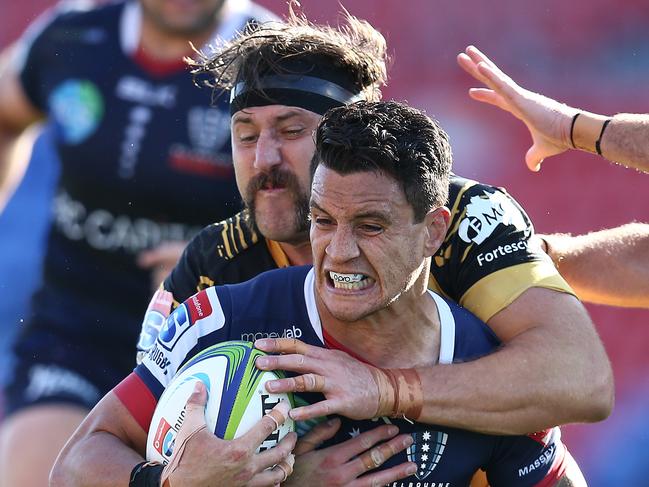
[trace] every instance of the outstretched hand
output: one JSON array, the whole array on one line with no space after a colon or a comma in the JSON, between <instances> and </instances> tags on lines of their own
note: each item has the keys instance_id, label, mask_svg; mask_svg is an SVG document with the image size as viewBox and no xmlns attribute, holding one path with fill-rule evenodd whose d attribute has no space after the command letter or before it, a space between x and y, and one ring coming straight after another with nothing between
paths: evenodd
<instances>
[{"instance_id":1,"label":"outstretched hand","mask_svg":"<svg viewBox=\"0 0 649 487\"><path fill-rule=\"evenodd\" d=\"M570 133L572 118L579 110L525 89L520 86L502 71L484 54L473 46L468 46L465 51L457 56L458 63L463 69L477 80L483 83L488 88L471 88L469 94L474 100L494 105L510 113L525 123L533 139L533 144L527 152L525 158L527 166L530 170L536 172L545 158L559 154L571 148Z\"/></svg>"},{"instance_id":2,"label":"outstretched hand","mask_svg":"<svg viewBox=\"0 0 649 487\"><path fill-rule=\"evenodd\" d=\"M378 472L371 472L392 457L412 444L412 436L405 434L398 435L398 428L393 425L383 425L362 433L355 437L327 448L316 449L324 442L332 438L341 426L340 419L336 418L317 426L298 441L295 451L295 470L284 485L289 486L316 485L366 487L390 484L415 473L418 466L411 462L406 462Z\"/></svg>"},{"instance_id":3,"label":"outstretched hand","mask_svg":"<svg viewBox=\"0 0 649 487\"><path fill-rule=\"evenodd\" d=\"M213 485L244 486L260 487L277 485L285 480L292 472L294 458L291 452L296 442L296 433L289 433L275 447L259 453L254 453L264 440L286 420L290 406L283 401L278 404L243 436L231 441L222 440L206 429L204 410L207 399L207 390L199 380L187 403L185 419L176 437L174 451L170 462L163 470L161 481L162 487L201 487Z\"/></svg>"}]
</instances>

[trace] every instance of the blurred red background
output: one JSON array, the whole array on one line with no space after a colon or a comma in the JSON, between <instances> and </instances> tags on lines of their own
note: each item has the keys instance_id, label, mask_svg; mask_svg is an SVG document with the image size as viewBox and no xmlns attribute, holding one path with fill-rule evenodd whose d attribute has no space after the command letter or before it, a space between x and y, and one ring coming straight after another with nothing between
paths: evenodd
<instances>
[{"instance_id":1,"label":"blurred red background","mask_svg":"<svg viewBox=\"0 0 649 487\"><path fill-rule=\"evenodd\" d=\"M384 0L344 0L344 6L353 14L368 20L385 34L393 58L386 98L405 100L435 116L451 134L457 174L506 188L526 208L539 232L585 232L630 222L649 220L649 176L611 165L588 154L569 153L546 161L539 175L526 171L523 158L530 141L524 126L509 115L468 99L467 90L473 83L456 64L455 57L468 44L476 44L523 86L599 113L649 112L645 84L649 77L649 43L645 42L649 13L646 2L639 0L539 1L497 0L491 3L478 0L411 0L404 2ZM609 419L596 425L579 425L564 427L564 437L592 486L617 485L645 485L649 467L644 459L649 446L649 328L647 311L588 306L612 360L615 373L617 397L615 410ZM51 0L32 0L28 2L0 2L0 46L8 45ZM303 11L314 21L336 23L340 4L332 0L302 0ZM286 0L259 0L261 4L280 14L286 11ZM601 262L602 273L611 263Z\"/></svg>"}]
</instances>

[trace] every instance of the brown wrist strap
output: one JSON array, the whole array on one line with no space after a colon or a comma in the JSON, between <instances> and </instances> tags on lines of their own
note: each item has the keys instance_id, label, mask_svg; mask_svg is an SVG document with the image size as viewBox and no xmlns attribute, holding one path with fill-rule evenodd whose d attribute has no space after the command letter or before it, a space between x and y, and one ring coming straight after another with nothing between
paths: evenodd
<instances>
[{"instance_id":1,"label":"brown wrist strap","mask_svg":"<svg viewBox=\"0 0 649 487\"><path fill-rule=\"evenodd\" d=\"M404 418L415 421L420 418L423 407L423 390L420 378L418 372L414 369L372 369L379 391L379 403L377 411L377 416L386 416L394 418Z\"/></svg>"}]
</instances>

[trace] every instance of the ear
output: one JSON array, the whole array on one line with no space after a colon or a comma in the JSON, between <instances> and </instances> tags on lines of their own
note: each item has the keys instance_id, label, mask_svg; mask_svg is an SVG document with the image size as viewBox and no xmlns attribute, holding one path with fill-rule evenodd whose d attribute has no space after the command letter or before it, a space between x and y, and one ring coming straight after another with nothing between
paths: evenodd
<instances>
[{"instance_id":1,"label":"ear","mask_svg":"<svg viewBox=\"0 0 649 487\"><path fill-rule=\"evenodd\" d=\"M435 254L443 242L446 235L450 219L450 210L446 207L442 206L428 212L424 220L427 234L424 244L425 257L429 257Z\"/></svg>"}]
</instances>

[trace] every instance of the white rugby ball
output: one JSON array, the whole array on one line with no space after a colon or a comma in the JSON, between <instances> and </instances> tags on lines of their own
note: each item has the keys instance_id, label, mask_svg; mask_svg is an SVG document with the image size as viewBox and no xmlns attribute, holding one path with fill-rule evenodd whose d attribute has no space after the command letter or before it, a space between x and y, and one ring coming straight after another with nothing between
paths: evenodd
<instances>
[{"instance_id":1,"label":"white rugby ball","mask_svg":"<svg viewBox=\"0 0 649 487\"><path fill-rule=\"evenodd\" d=\"M282 376L279 372L261 371L254 366L257 357L266 354L254 348L252 342L238 341L229 341L212 346L202 351L191 359L179 370L161 396L155 410L147 437L146 456L147 460L167 464L173 452L176 436L184 420L186 402L193 391L196 382L200 380L205 384L208 394L205 416L207 428L220 438L231 440L244 434L281 400L287 401L294 406L292 394L273 394L266 391L264 383ZM273 447L289 432L295 429L293 421L289 418L279 429L275 431L263 442L258 451Z\"/></svg>"}]
</instances>

